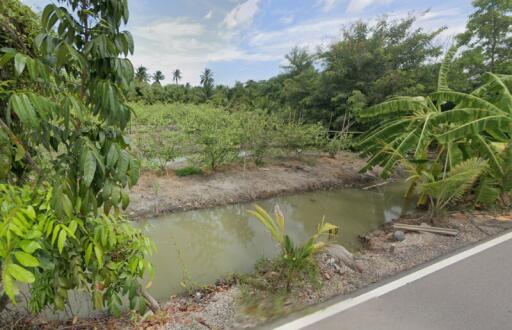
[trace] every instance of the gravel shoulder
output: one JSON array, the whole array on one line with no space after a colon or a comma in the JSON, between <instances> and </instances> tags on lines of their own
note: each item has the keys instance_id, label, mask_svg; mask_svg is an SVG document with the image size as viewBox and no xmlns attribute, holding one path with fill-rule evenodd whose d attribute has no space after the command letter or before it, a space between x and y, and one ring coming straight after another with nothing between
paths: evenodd
<instances>
[{"instance_id":1,"label":"gravel shoulder","mask_svg":"<svg viewBox=\"0 0 512 330\"><path fill-rule=\"evenodd\" d=\"M361 174L357 173L364 165L364 161L355 154L347 152L341 152L334 159L323 155L305 155L302 160L290 159L269 161L264 167L257 167L249 163L245 168L241 164L222 169L218 172L200 176L178 177L173 174L158 176L153 173L143 173L137 186L133 188L130 194L130 206L127 212L128 217L134 219L181 211L206 208L231 204L249 202L283 195L316 190L323 190L366 185L376 180L378 173Z\"/></svg>"}]
</instances>

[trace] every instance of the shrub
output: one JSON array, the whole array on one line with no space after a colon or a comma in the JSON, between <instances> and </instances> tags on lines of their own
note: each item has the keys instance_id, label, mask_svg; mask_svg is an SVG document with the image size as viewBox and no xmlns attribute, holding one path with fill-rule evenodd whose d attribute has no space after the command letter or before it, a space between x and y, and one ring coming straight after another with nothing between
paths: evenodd
<instances>
[{"instance_id":1,"label":"shrub","mask_svg":"<svg viewBox=\"0 0 512 330\"><path fill-rule=\"evenodd\" d=\"M202 170L200 168L192 166L189 166L187 167L175 170L175 174L178 176L182 177L189 176L198 175L202 175L204 174Z\"/></svg>"},{"instance_id":2,"label":"shrub","mask_svg":"<svg viewBox=\"0 0 512 330\"><path fill-rule=\"evenodd\" d=\"M289 293L293 282L297 275L303 274L310 271L311 267L315 267L313 255L321 250L326 244L318 240L324 235L331 234L338 231L338 227L326 222L324 218L318 226L317 232L303 245L296 245L286 233L285 226L285 219L277 204L274 210L274 219L261 207L254 205L255 209L247 212L256 217L256 219L262 223L269 232L274 240L279 244L281 250L280 263L282 271L285 275L286 283L286 289Z\"/></svg>"},{"instance_id":3,"label":"shrub","mask_svg":"<svg viewBox=\"0 0 512 330\"><path fill-rule=\"evenodd\" d=\"M229 113L221 109L212 108L207 111L194 111L181 118L178 124L180 129L185 135L190 142L197 150L198 156L200 161L212 170L216 170L220 165L228 163L237 158L238 134L238 128L234 119Z\"/></svg>"},{"instance_id":4,"label":"shrub","mask_svg":"<svg viewBox=\"0 0 512 330\"><path fill-rule=\"evenodd\" d=\"M337 133L334 137L330 138L326 144L325 143L324 149L329 155L331 157L335 157L339 152L343 150L347 150L350 147L352 138L349 134Z\"/></svg>"},{"instance_id":5,"label":"shrub","mask_svg":"<svg viewBox=\"0 0 512 330\"><path fill-rule=\"evenodd\" d=\"M300 122L293 122L289 123L281 123L278 128L278 139L282 147L286 149L295 151L299 157L300 157L303 152L308 149L314 149L323 148L327 142L327 130L320 124L304 124Z\"/></svg>"},{"instance_id":6,"label":"shrub","mask_svg":"<svg viewBox=\"0 0 512 330\"><path fill-rule=\"evenodd\" d=\"M140 134L136 135L136 145L140 152L142 157L150 162L155 162L157 165L161 173L166 173L168 163L174 160L182 155L181 150L181 141L183 137L178 133L173 131L159 130L157 129L152 132L145 134Z\"/></svg>"}]
</instances>

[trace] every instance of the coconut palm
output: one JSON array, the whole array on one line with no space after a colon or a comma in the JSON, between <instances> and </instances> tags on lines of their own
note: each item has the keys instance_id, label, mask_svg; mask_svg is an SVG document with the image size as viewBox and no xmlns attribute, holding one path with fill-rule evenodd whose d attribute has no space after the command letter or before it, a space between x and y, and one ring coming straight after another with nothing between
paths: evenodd
<instances>
[{"instance_id":1,"label":"coconut palm","mask_svg":"<svg viewBox=\"0 0 512 330\"><path fill-rule=\"evenodd\" d=\"M285 55L285 59L287 60L287 64L281 67L289 74L293 76L305 71L306 70L313 67L314 57L308 53L307 49L298 47L294 47L289 54Z\"/></svg>"},{"instance_id":2,"label":"coconut palm","mask_svg":"<svg viewBox=\"0 0 512 330\"><path fill-rule=\"evenodd\" d=\"M200 77L201 79L200 81L207 99L210 99L213 94L214 85L214 81L212 69L206 68L203 72Z\"/></svg>"},{"instance_id":3,"label":"coconut palm","mask_svg":"<svg viewBox=\"0 0 512 330\"><path fill-rule=\"evenodd\" d=\"M147 83L149 80L149 76L147 68L141 65L136 69L135 78L137 80L141 82Z\"/></svg>"},{"instance_id":4,"label":"coconut palm","mask_svg":"<svg viewBox=\"0 0 512 330\"><path fill-rule=\"evenodd\" d=\"M153 79L155 84L160 84L161 82L161 81L165 80L165 76L163 75L162 71L158 70L158 72L157 70L153 76Z\"/></svg>"},{"instance_id":5,"label":"coconut palm","mask_svg":"<svg viewBox=\"0 0 512 330\"><path fill-rule=\"evenodd\" d=\"M173 80L177 85L182 78L181 73L181 71L179 69L176 69L173 73Z\"/></svg>"}]
</instances>

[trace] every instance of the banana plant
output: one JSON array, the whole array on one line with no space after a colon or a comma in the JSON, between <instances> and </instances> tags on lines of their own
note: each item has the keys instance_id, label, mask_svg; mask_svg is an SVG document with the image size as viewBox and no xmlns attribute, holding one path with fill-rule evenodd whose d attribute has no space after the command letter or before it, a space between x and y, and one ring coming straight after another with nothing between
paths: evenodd
<instances>
[{"instance_id":1,"label":"banana plant","mask_svg":"<svg viewBox=\"0 0 512 330\"><path fill-rule=\"evenodd\" d=\"M382 177L388 177L398 165L403 164L411 172L409 193L414 192L425 172L431 175L430 181L446 180L452 170L459 170L458 165L475 157L484 159L488 164L489 169L481 173L480 180L474 180L476 196L475 202L480 205L494 205L498 199L502 200L512 189L506 182L509 175L509 145L512 139L512 76L488 73L486 83L471 93L462 93L452 90L448 85L448 70L458 48L452 47L447 54L441 66L438 81L438 91L427 97L397 97L358 113L359 121L376 122L375 128L361 137L356 145L369 160L361 172L365 172L376 166L382 166ZM446 206L445 203L436 204Z\"/></svg>"}]
</instances>

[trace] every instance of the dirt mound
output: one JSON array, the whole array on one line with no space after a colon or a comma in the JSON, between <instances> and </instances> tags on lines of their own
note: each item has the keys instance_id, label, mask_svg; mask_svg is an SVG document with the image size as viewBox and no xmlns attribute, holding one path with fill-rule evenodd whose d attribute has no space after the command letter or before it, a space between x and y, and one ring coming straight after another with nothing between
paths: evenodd
<instances>
[{"instance_id":1,"label":"dirt mound","mask_svg":"<svg viewBox=\"0 0 512 330\"><path fill-rule=\"evenodd\" d=\"M204 208L246 202L294 193L364 185L375 181L378 173L361 174L357 173L364 165L364 161L352 153L345 152L339 154L334 158L318 155L307 155L301 160L294 159L270 162L264 167L247 166L244 170L242 165L235 166L216 173L202 176L180 177L172 175L160 176L150 173L146 173L142 175L138 185L130 193L131 202L127 215L131 218L147 217L172 212Z\"/></svg>"}]
</instances>

